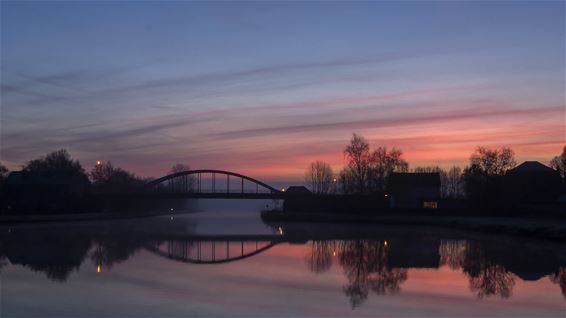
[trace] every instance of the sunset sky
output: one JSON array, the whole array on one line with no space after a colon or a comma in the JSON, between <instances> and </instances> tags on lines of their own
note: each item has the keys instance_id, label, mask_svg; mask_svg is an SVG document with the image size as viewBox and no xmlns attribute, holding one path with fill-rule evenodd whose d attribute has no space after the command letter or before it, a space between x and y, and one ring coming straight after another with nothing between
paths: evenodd
<instances>
[{"instance_id":1,"label":"sunset sky","mask_svg":"<svg viewBox=\"0 0 566 318\"><path fill-rule=\"evenodd\" d=\"M188 163L194 168L225 169L271 180L301 178L309 161L324 159L338 169L345 163L342 151L354 131L365 136L373 146L400 147L411 165L464 165L475 146L511 146L519 160L539 160L546 164L565 145L565 5L563 1L484 1L472 3L457 1L384 2L267 2L263 3L227 2L6 2L1 2L1 162L15 170L26 161L59 148L66 148L89 170L96 160L108 160L141 176L161 176L176 162Z\"/></svg>"}]
</instances>

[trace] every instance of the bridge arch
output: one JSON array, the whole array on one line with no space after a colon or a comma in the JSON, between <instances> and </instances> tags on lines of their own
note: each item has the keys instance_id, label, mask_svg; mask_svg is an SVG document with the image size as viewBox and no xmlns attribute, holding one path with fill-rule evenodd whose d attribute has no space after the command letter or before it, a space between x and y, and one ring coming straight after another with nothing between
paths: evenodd
<instances>
[{"instance_id":1,"label":"bridge arch","mask_svg":"<svg viewBox=\"0 0 566 318\"><path fill-rule=\"evenodd\" d=\"M209 265L218 264L222 264L246 259L267 251L278 243L277 241L256 241L254 247L244 249L244 244L253 242L243 241L181 241L169 240L165 242L158 242L147 244L145 247L146 250L158 256L184 263ZM235 252L229 248L231 243L241 244L241 250ZM201 244L209 243L207 256L204 256L205 253L201 250Z\"/></svg>"},{"instance_id":2,"label":"bridge arch","mask_svg":"<svg viewBox=\"0 0 566 318\"><path fill-rule=\"evenodd\" d=\"M164 176L146 183L146 187L151 188L158 186L172 180L184 177L197 176L199 184L198 186L200 191L200 179L203 174L211 174L215 183L215 175L224 175L228 177L227 184L229 191L229 177L240 178L242 181L241 192L244 193L244 179L252 183L262 187L268 190L272 193L277 194L283 192L261 181L251 177L237 173L229 171L224 170L206 169L202 169L198 170L189 170L175 173ZM215 187L213 182L213 191Z\"/></svg>"}]
</instances>

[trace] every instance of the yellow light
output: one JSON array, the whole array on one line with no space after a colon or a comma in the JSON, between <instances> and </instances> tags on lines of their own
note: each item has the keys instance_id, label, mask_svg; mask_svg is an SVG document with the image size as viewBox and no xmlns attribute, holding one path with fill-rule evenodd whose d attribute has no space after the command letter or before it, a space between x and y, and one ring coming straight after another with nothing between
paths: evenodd
<instances>
[{"instance_id":1,"label":"yellow light","mask_svg":"<svg viewBox=\"0 0 566 318\"><path fill-rule=\"evenodd\" d=\"M283 192L287 191L283 188L280 190Z\"/></svg>"},{"instance_id":2,"label":"yellow light","mask_svg":"<svg viewBox=\"0 0 566 318\"><path fill-rule=\"evenodd\" d=\"M336 251L333 251L332 254L333 257L337 256L336 255Z\"/></svg>"},{"instance_id":3,"label":"yellow light","mask_svg":"<svg viewBox=\"0 0 566 318\"><path fill-rule=\"evenodd\" d=\"M280 227L278 227L277 232L278 235L283 235L283 229Z\"/></svg>"},{"instance_id":4,"label":"yellow light","mask_svg":"<svg viewBox=\"0 0 566 318\"><path fill-rule=\"evenodd\" d=\"M96 163L96 165L101 165L102 162L99 160L97 160Z\"/></svg>"},{"instance_id":5,"label":"yellow light","mask_svg":"<svg viewBox=\"0 0 566 318\"><path fill-rule=\"evenodd\" d=\"M387 246L388 244L388 242L386 241L384 241L384 246Z\"/></svg>"},{"instance_id":6,"label":"yellow light","mask_svg":"<svg viewBox=\"0 0 566 318\"><path fill-rule=\"evenodd\" d=\"M99 265L97 265L97 273L100 273L101 271L101 266Z\"/></svg>"},{"instance_id":7,"label":"yellow light","mask_svg":"<svg viewBox=\"0 0 566 318\"><path fill-rule=\"evenodd\" d=\"M385 194L384 197L387 198L388 198L388 194Z\"/></svg>"}]
</instances>

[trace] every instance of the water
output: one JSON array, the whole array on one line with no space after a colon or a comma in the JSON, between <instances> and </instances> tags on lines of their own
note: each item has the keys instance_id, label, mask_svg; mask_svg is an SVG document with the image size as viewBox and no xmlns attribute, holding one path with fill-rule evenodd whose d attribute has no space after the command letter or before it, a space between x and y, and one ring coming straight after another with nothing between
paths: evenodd
<instances>
[{"instance_id":1,"label":"water","mask_svg":"<svg viewBox=\"0 0 566 318\"><path fill-rule=\"evenodd\" d=\"M264 203L234 204L227 208L200 205L202 212L129 220L0 226L1 284L0 305L1 317L112 317L199 316L262 317L315 316L358 317L362 316L467 317L566 317L566 248L558 243L420 227L346 226L295 224L264 224L257 213Z\"/></svg>"}]
</instances>

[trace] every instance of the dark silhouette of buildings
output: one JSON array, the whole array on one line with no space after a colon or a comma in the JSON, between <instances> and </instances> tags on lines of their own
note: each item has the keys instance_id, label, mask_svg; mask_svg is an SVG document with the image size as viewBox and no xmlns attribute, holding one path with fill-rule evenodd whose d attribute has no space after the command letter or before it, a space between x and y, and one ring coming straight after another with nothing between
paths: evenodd
<instances>
[{"instance_id":1,"label":"dark silhouette of buildings","mask_svg":"<svg viewBox=\"0 0 566 318\"><path fill-rule=\"evenodd\" d=\"M502 192L506 202L519 203L537 203L552 202L556 200L560 194L562 181L559 172L544 165L537 161L526 161L516 167L507 171L503 179L503 187Z\"/></svg>"},{"instance_id":2,"label":"dark silhouette of buildings","mask_svg":"<svg viewBox=\"0 0 566 318\"><path fill-rule=\"evenodd\" d=\"M289 186L285 191L287 195L296 196L311 195L312 193L309 189L304 186Z\"/></svg>"},{"instance_id":3,"label":"dark silhouette of buildings","mask_svg":"<svg viewBox=\"0 0 566 318\"><path fill-rule=\"evenodd\" d=\"M441 182L439 173L399 173L395 172L390 175L388 185L388 192L384 195L388 196L390 207L395 208L437 208L440 197L440 190Z\"/></svg>"}]
</instances>

